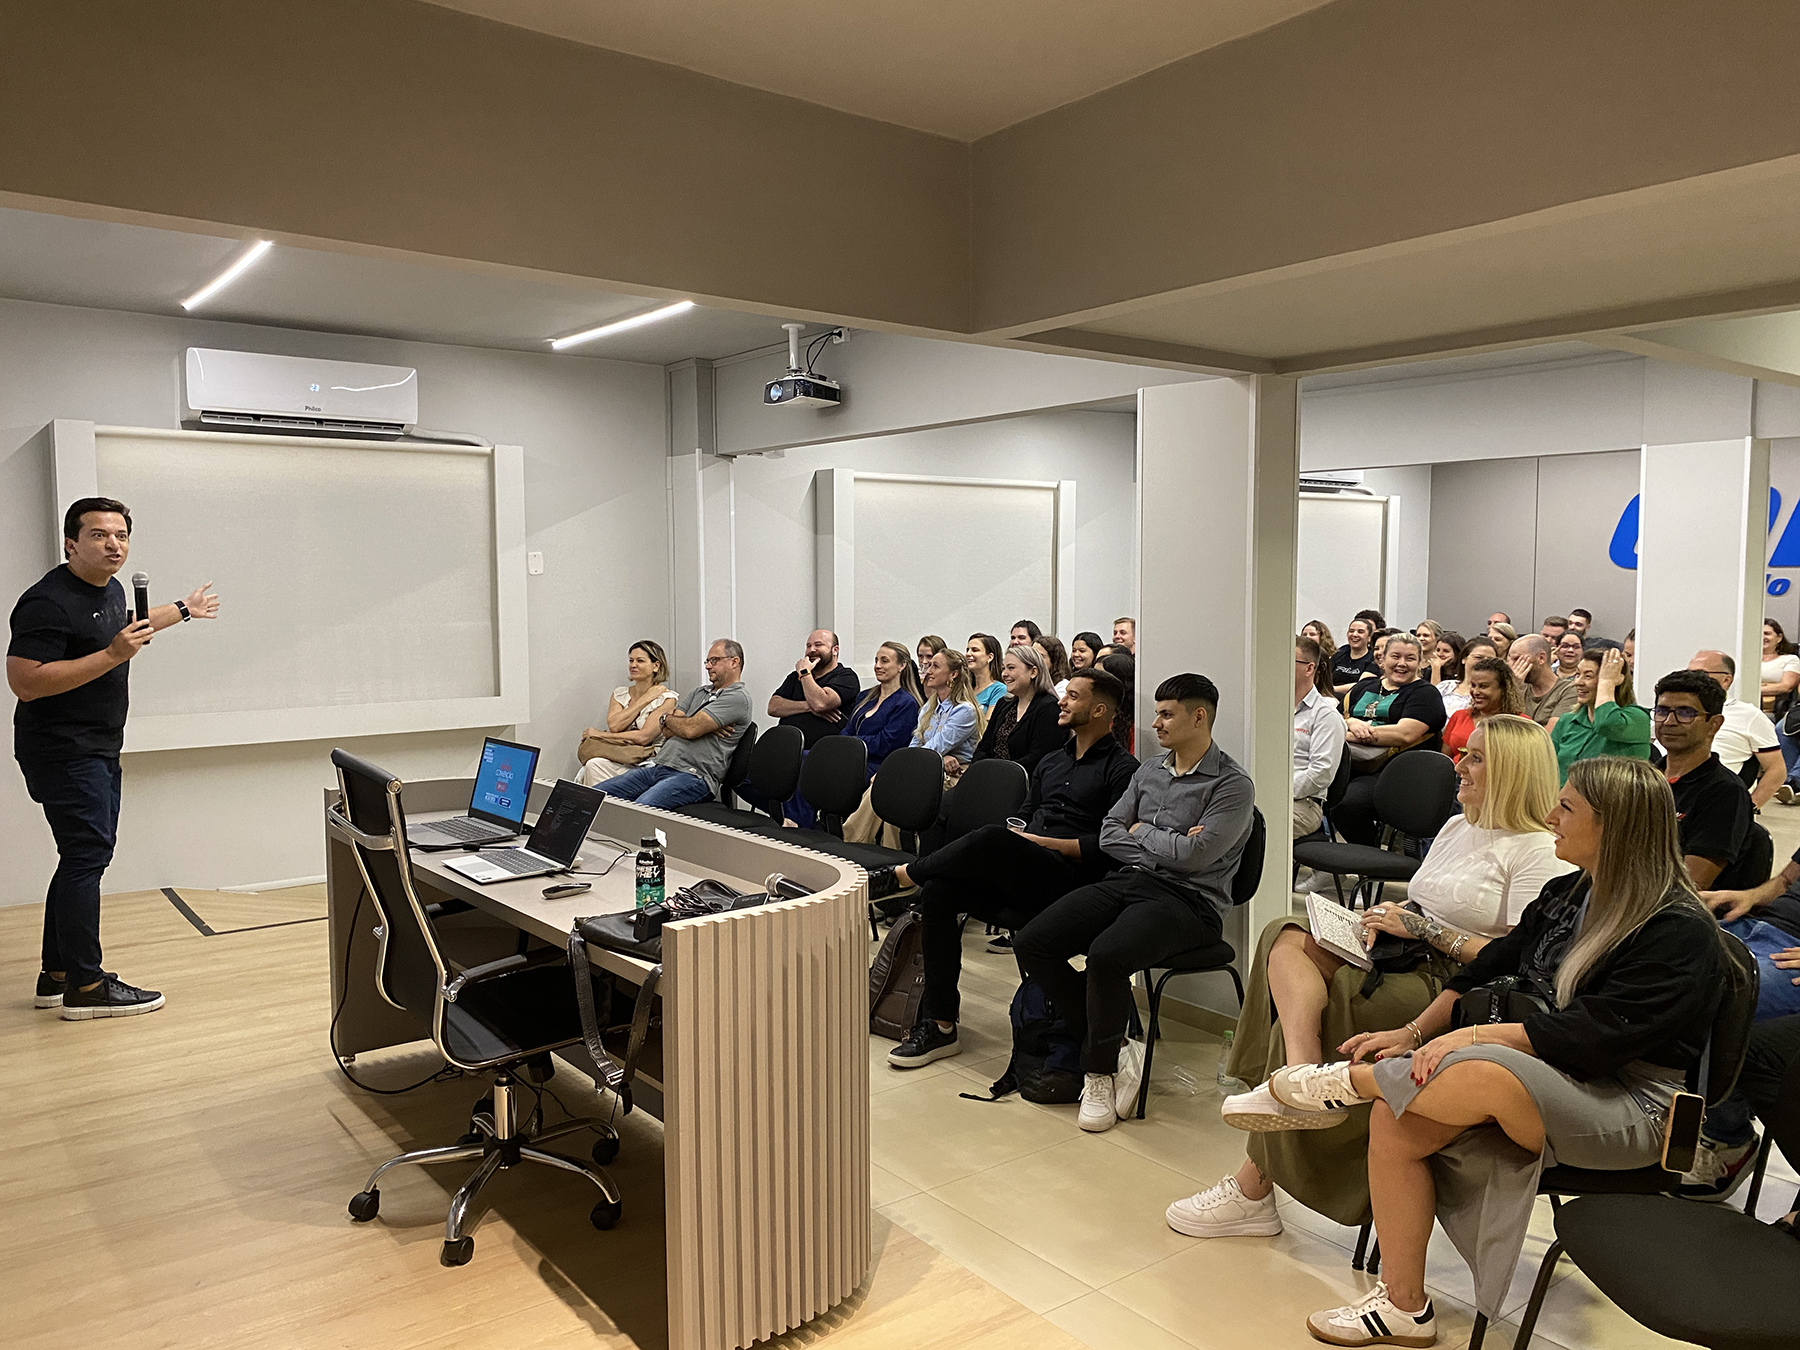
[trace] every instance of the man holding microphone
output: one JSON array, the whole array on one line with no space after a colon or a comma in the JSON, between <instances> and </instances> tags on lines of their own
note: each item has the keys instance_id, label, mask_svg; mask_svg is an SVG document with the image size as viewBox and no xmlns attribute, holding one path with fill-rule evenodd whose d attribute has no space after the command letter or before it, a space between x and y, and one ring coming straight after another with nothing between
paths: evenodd
<instances>
[{"instance_id":1,"label":"man holding microphone","mask_svg":"<svg viewBox=\"0 0 1800 1350\"><path fill-rule=\"evenodd\" d=\"M6 683L19 700L15 715L15 754L31 797L42 806L58 847L59 863L48 888L37 1008L59 1007L66 1021L143 1014L163 1007L162 994L127 985L102 969L99 933L101 880L115 847L121 785L119 758L128 703L128 663L159 631L192 618L216 618L219 602L204 583L183 600L149 609L145 618L135 615L116 576L130 552L130 511L117 500L96 497L77 500L64 515L64 561L23 593L11 614Z\"/></svg>"}]
</instances>

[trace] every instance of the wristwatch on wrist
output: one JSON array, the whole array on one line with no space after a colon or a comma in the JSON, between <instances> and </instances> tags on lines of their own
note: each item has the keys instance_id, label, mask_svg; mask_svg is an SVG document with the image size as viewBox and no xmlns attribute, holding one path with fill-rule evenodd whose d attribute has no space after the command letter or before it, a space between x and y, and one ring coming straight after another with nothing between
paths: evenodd
<instances>
[{"instance_id":1,"label":"wristwatch on wrist","mask_svg":"<svg viewBox=\"0 0 1800 1350\"><path fill-rule=\"evenodd\" d=\"M186 622L192 618L191 613L184 601L178 599L174 603L179 612L181 621Z\"/></svg>"}]
</instances>

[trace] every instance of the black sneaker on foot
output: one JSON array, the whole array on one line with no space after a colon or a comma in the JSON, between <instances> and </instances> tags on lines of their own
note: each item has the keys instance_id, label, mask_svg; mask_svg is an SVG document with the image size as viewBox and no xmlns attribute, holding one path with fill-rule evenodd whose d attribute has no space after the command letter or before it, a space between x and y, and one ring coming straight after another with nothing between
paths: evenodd
<instances>
[{"instance_id":1,"label":"black sneaker on foot","mask_svg":"<svg viewBox=\"0 0 1800 1350\"><path fill-rule=\"evenodd\" d=\"M40 972L37 978L35 998L35 1008L46 1009L60 1007L63 1001L64 987L64 980L52 976L47 972Z\"/></svg>"},{"instance_id":2,"label":"black sneaker on foot","mask_svg":"<svg viewBox=\"0 0 1800 1350\"><path fill-rule=\"evenodd\" d=\"M893 1067L904 1069L920 1067L936 1060L958 1054L960 1049L955 1028L946 1033L939 1028L935 1019L925 1017L912 1030L888 1055L888 1062Z\"/></svg>"},{"instance_id":3,"label":"black sneaker on foot","mask_svg":"<svg viewBox=\"0 0 1800 1350\"><path fill-rule=\"evenodd\" d=\"M989 939L985 947L989 952L999 954L1010 954L1014 951L1011 933L1003 932Z\"/></svg>"},{"instance_id":4,"label":"black sneaker on foot","mask_svg":"<svg viewBox=\"0 0 1800 1350\"><path fill-rule=\"evenodd\" d=\"M65 1020L88 1020L97 1018L131 1016L152 1012L164 1006L164 997L160 992L136 988L124 983L111 974L106 974L91 990L81 990L71 983L65 986L60 1016Z\"/></svg>"},{"instance_id":5,"label":"black sneaker on foot","mask_svg":"<svg viewBox=\"0 0 1800 1350\"><path fill-rule=\"evenodd\" d=\"M870 901L878 901L895 894L899 887L893 866L872 869L869 873Z\"/></svg>"}]
</instances>

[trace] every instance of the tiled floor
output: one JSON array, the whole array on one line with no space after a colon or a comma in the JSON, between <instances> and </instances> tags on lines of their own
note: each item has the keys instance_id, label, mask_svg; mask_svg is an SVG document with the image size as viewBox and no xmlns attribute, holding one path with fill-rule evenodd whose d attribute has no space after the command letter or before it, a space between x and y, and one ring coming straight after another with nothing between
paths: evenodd
<instances>
[{"instance_id":1,"label":"tiled floor","mask_svg":"<svg viewBox=\"0 0 1800 1350\"><path fill-rule=\"evenodd\" d=\"M1166 1022L1145 1121L1124 1121L1105 1134L1087 1135L1075 1126L1075 1107L1035 1106L1014 1096L997 1103L964 1100L960 1093L983 1095L1008 1055L1006 1008L1018 976L1011 956L990 955L973 923L965 939L963 1053L920 1070L896 1072L884 1060L892 1042L872 1037L874 1198L880 1213L1095 1350L1229 1350L1317 1346L1303 1326L1307 1313L1354 1298L1375 1282L1349 1267L1356 1234L1282 1197L1285 1233L1273 1238L1195 1240L1170 1231L1162 1216L1168 1201L1210 1185L1241 1162L1244 1136L1221 1123L1215 1078L1219 1041L1206 1033ZM1619 1312L1564 1259L1546 1299L1533 1344L1575 1350L1680 1344L1645 1330ZM1473 1315L1471 1276L1441 1231L1433 1239L1428 1270L1445 1350L1467 1345ZM1508 1300L1508 1319L1522 1311L1552 1232L1548 1202L1540 1201ZM1777 1155L1764 1196L1764 1218L1779 1215L1795 1192L1795 1174ZM1799 807L1769 818L1781 859L1800 844ZM1517 1324L1510 1319L1489 1330L1488 1347L1510 1347Z\"/></svg>"}]
</instances>

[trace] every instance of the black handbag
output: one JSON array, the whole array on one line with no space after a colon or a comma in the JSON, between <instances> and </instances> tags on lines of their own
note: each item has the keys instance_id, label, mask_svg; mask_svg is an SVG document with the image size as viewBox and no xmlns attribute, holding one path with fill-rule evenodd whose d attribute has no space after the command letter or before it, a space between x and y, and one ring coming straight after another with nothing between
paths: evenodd
<instances>
[{"instance_id":1,"label":"black handbag","mask_svg":"<svg viewBox=\"0 0 1800 1350\"><path fill-rule=\"evenodd\" d=\"M763 905L772 901L768 892L742 893L725 883L709 878L677 891L661 903L637 910L575 919L575 930L587 942L655 963L661 961L661 929L665 923Z\"/></svg>"},{"instance_id":2,"label":"black handbag","mask_svg":"<svg viewBox=\"0 0 1800 1350\"><path fill-rule=\"evenodd\" d=\"M1454 1027L1507 1023L1520 1023L1537 1014L1550 1012L1553 1008L1549 997L1527 978L1519 975L1506 975L1467 991L1458 999L1453 1020Z\"/></svg>"}]
</instances>

